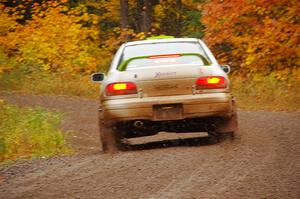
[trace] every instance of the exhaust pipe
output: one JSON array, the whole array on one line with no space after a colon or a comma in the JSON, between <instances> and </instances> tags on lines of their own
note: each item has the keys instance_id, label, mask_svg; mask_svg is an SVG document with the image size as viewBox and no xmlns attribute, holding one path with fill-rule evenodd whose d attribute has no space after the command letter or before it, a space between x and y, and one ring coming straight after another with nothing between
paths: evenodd
<instances>
[{"instance_id":1,"label":"exhaust pipe","mask_svg":"<svg viewBox=\"0 0 300 199\"><path fill-rule=\"evenodd\" d=\"M140 128L145 124L141 121L135 121L133 125L134 125L134 127Z\"/></svg>"}]
</instances>

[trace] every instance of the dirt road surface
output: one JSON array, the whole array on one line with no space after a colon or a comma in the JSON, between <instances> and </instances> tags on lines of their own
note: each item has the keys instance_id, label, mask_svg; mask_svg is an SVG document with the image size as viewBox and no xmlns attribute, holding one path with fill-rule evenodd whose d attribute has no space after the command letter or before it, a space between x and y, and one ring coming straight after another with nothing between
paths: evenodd
<instances>
[{"instance_id":1,"label":"dirt road surface","mask_svg":"<svg viewBox=\"0 0 300 199\"><path fill-rule=\"evenodd\" d=\"M162 141L166 134L162 134L150 139L145 138L133 141L138 143L132 150L113 154L101 154L98 138L97 115L97 101L77 98L41 96L2 93L0 96L11 102L24 106L40 106L65 113L65 119L62 125L63 130L70 130L74 132L70 141L77 152L71 156L63 156L45 159L21 161L6 167L0 166L0 198L6 199L15 198L104 198L113 199L117 198L166 199L220 198L236 199L241 198L259 198L263 199L284 198L300 199L300 113L270 112L249 112L239 111L239 127L238 138L234 140L225 139L218 143L212 144L208 142L206 137L199 137L195 139L178 139L178 136L168 137L169 141ZM154 140L158 142L148 143Z\"/></svg>"}]
</instances>

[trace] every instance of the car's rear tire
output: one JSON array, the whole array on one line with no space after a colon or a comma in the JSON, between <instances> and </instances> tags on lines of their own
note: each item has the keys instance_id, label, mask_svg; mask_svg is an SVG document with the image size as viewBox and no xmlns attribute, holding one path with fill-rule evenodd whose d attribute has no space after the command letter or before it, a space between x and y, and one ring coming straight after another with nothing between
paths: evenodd
<instances>
[{"instance_id":1,"label":"car's rear tire","mask_svg":"<svg viewBox=\"0 0 300 199\"><path fill-rule=\"evenodd\" d=\"M100 122L100 141L102 145L102 151L105 153L113 153L118 151L119 150L123 150L125 149L125 145L121 142L122 138L120 133L117 132L113 125L108 125L102 122Z\"/></svg>"},{"instance_id":2,"label":"car's rear tire","mask_svg":"<svg viewBox=\"0 0 300 199\"><path fill-rule=\"evenodd\" d=\"M215 131L219 133L224 134L224 135L232 138L232 140L235 136L235 133L238 129L238 123L236 110L229 120L224 120L220 123L218 125Z\"/></svg>"},{"instance_id":3,"label":"car's rear tire","mask_svg":"<svg viewBox=\"0 0 300 199\"><path fill-rule=\"evenodd\" d=\"M213 131L209 131L208 134L208 142L211 144L215 144L220 142L221 138L221 134Z\"/></svg>"},{"instance_id":4,"label":"car's rear tire","mask_svg":"<svg viewBox=\"0 0 300 199\"><path fill-rule=\"evenodd\" d=\"M220 137L220 138L224 140L224 139L228 139L233 141L236 137L236 135L234 131L230 132L226 132L218 133Z\"/></svg>"}]
</instances>

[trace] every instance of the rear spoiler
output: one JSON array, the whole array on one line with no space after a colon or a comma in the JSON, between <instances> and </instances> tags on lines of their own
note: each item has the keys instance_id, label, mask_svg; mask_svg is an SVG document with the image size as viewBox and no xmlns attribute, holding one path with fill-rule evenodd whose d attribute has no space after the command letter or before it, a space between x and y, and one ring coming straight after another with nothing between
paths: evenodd
<instances>
[{"instance_id":1,"label":"rear spoiler","mask_svg":"<svg viewBox=\"0 0 300 199\"><path fill-rule=\"evenodd\" d=\"M117 68L119 71L125 71L127 67L127 66L131 61L141 59L146 59L157 56L168 56L168 54L164 55L159 55L143 56L133 57L122 62ZM177 55L182 56L196 56L200 58L206 66L207 65L211 65L211 63L207 58L200 54L196 53L181 53ZM175 54L170 54L170 56L171 56Z\"/></svg>"}]
</instances>

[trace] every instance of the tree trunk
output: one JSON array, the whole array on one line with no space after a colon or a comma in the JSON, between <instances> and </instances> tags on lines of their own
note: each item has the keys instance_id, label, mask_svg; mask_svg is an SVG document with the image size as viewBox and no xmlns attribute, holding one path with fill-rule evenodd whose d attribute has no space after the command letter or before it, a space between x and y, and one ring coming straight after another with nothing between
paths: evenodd
<instances>
[{"instance_id":1,"label":"tree trunk","mask_svg":"<svg viewBox=\"0 0 300 199\"><path fill-rule=\"evenodd\" d=\"M144 32L146 33L150 31L152 20L152 10L153 4L152 0L137 0L136 9L137 7L136 14L137 26L136 28L137 32Z\"/></svg>"},{"instance_id":2,"label":"tree trunk","mask_svg":"<svg viewBox=\"0 0 300 199\"><path fill-rule=\"evenodd\" d=\"M177 13L178 13L177 17L176 18L176 24L178 28L176 28L176 31L175 36L178 37L179 37L182 31L183 24L182 23L182 1L180 0L176 0Z\"/></svg>"},{"instance_id":3,"label":"tree trunk","mask_svg":"<svg viewBox=\"0 0 300 199\"><path fill-rule=\"evenodd\" d=\"M120 18L121 16L120 22L121 28L127 28L129 27L128 18L128 0L120 0Z\"/></svg>"},{"instance_id":4,"label":"tree trunk","mask_svg":"<svg viewBox=\"0 0 300 199\"><path fill-rule=\"evenodd\" d=\"M141 31L147 33L150 31L152 20L152 2L148 0L143 0L142 18L141 25Z\"/></svg>"},{"instance_id":5,"label":"tree trunk","mask_svg":"<svg viewBox=\"0 0 300 199\"><path fill-rule=\"evenodd\" d=\"M135 20L136 18L135 22L136 32L141 32L142 15L143 5L143 0L137 0L136 3L136 11Z\"/></svg>"}]
</instances>

